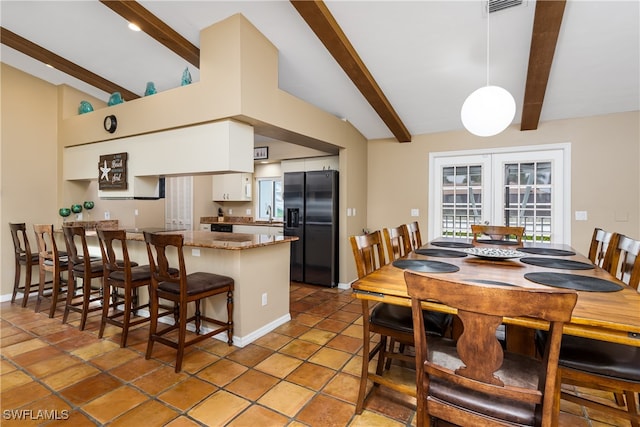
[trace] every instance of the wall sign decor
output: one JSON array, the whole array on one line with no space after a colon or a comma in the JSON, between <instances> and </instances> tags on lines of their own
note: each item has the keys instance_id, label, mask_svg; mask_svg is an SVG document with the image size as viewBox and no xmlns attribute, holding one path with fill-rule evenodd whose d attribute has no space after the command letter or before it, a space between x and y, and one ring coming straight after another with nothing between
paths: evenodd
<instances>
[{"instance_id":1,"label":"wall sign decor","mask_svg":"<svg viewBox=\"0 0 640 427\"><path fill-rule=\"evenodd\" d=\"M269 147L266 146L262 147L255 147L254 150L254 160L257 160L268 159L268 148Z\"/></svg>"},{"instance_id":2,"label":"wall sign decor","mask_svg":"<svg viewBox=\"0 0 640 427\"><path fill-rule=\"evenodd\" d=\"M127 153L115 153L117 154L101 155L98 166L99 182L99 190L127 190Z\"/></svg>"}]
</instances>

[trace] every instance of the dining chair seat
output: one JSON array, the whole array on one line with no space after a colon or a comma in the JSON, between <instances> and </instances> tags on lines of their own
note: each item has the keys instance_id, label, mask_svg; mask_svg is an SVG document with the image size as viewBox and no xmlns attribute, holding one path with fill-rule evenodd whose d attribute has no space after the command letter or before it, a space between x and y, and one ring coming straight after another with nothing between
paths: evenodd
<instances>
[{"instance_id":1,"label":"dining chair seat","mask_svg":"<svg viewBox=\"0 0 640 427\"><path fill-rule=\"evenodd\" d=\"M97 261L92 261L90 264L90 269L89 267L90 272L95 273L101 273L103 270L103 264L101 260ZM72 268L74 272L83 273L85 272L85 266L84 262L79 264L75 264Z\"/></svg>"},{"instance_id":2,"label":"dining chair seat","mask_svg":"<svg viewBox=\"0 0 640 427\"><path fill-rule=\"evenodd\" d=\"M234 280L227 276L219 275L214 273L196 272L187 275L187 295L193 295L221 288L225 288L233 284ZM157 287L163 291L173 293L179 295L180 291L180 284L173 282L160 282ZM178 270L174 269L176 274Z\"/></svg>"},{"instance_id":3,"label":"dining chair seat","mask_svg":"<svg viewBox=\"0 0 640 427\"><path fill-rule=\"evenodd\" d=\"M148 264L146 265L137 265L131 267L131 280L134 281L150 280L150 268ZM126 273L123 269L109 272L109 278L116 281L123 282L126 280Z\"/></svg>"},{"instance_id":4,"label":"dining chair seat","mask_svg":"<svg viewBox=\"0 0 640 427\"><path fill-rule=\"evenodd\" d=\"M562 341L559 364L562 366L603 376L617 378L636 382L640 385L640 347L636 347L574 336L565 335ZM536 335L538 347L544 341L543 334L539 331Z\"/></svg>"},{"instance_id":5,"label":"dining chair seat","mask_svg":"<svg viewBox=\"0 0 640 427\"><path fill-rule=\"evenodd\" d=\"M531 403L514 401L510 399L503 399L498 396L480 393L469 393L469 389L438 377L434 376L429 380L429 397L443 404L452 405L463 408L469 411L502 420L508 420L515 425L530 426L536 425L535 420L535 405ZM505 352L502 366L494 374L504 381L505 386L519 387L536 390L538 386L539 378L537 371L544 368L539 360L523 355ZM429 337L428 342L429 350L433 355L432 363L454 371L460 367L463 363L457 353L455 340L446 338Z\"/></svg>"},{"instance_id":6,"label":"dining chair seat","mask_svg":"<svg viewBox=\"0 0 640 427\"><path fill-rule=\"evenodd\" d=\"M378 304L371 312L369 323L403 332L409 334L413 334L413 324L411 308L392 304ZM427 331L427 334L438 335L445 335L450 327L452 317L449 314L424 310L423 315Z\"/></svg>"}]
</instances>

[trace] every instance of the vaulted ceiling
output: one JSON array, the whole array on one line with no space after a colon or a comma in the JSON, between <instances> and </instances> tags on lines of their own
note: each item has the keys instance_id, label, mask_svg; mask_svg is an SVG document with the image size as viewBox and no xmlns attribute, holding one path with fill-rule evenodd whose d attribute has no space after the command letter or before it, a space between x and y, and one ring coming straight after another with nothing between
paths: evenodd
<instances>
[{"instance_id":1,"label":"vaulted ceiling","mask_svg":"<svg viewBox=\"0 0 640 427\"><path fill-rule=\"evenodd\" d=\"M517 109L513 125L522 130L535 130L543 121L627 111L640 110L640 3L636 1L545 1L522 0L522 4L490 14L488 22L483 1L166 1L1 1L0 10L2 47L0 53L1 61L55 84L65 83L106 101L112 91L120 91L126 101L143 95L147 81L153 81L158 91L179 87L183 70L188 67L194 81L199 80L199 31L235 13L243 13L279 50L280 88L352 123L367 139L390 138L409 142L414 135L462 129L459 112L465 97L488 82L506 88L515 96ZM143 31L136 33L127 29L127 21L136 23Z\"/></svg>"}]
</instances>

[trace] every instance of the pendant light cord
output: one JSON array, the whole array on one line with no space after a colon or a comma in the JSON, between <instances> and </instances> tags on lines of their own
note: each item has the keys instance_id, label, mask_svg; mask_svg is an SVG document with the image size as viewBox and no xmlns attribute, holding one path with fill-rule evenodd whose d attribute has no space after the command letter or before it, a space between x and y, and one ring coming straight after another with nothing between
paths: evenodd
<instances>
[{"instance_id":1,"label":"pendant light cord","mask_svg":"<svg viewBox=\"0 0 640 427\"><path fill-rule=\"evenodd\" d=\"M487 67L486 74L487 79L486 81L486 85L489 86L489 66L490 38L490 28L489 23L490 25L489 18L490 13L489 8L489 0L487 0L486 4L487 22L487 39L486 46L487 44L486 61L486 69Z\"/></svg>"}]
</instances>

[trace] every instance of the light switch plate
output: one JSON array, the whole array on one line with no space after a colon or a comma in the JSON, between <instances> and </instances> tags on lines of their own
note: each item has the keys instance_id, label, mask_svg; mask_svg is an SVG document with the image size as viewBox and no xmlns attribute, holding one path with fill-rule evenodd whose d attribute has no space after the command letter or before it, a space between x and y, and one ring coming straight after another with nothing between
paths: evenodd
<instances>
[{"instance_id":1,"label":"light switch plate","mask_svg":"<svg viewBox=\"0 0 640 427\"><path fill-rule=\"evenodd\" d=\"M578 221L586 221L588 218L587 211L575 211L575 220Z\"/></svg>"},{"instance_id":2,"label":"light switch plate","mask_svg":"<svg viewBox=\"0 0 640 427\"><path fill-rule=\"evenodd\" d=\"M411 216L414 217L419 217L419 209L415 208L414 208L412 209L411 210Z\"/></svg>"}]
</instances>

